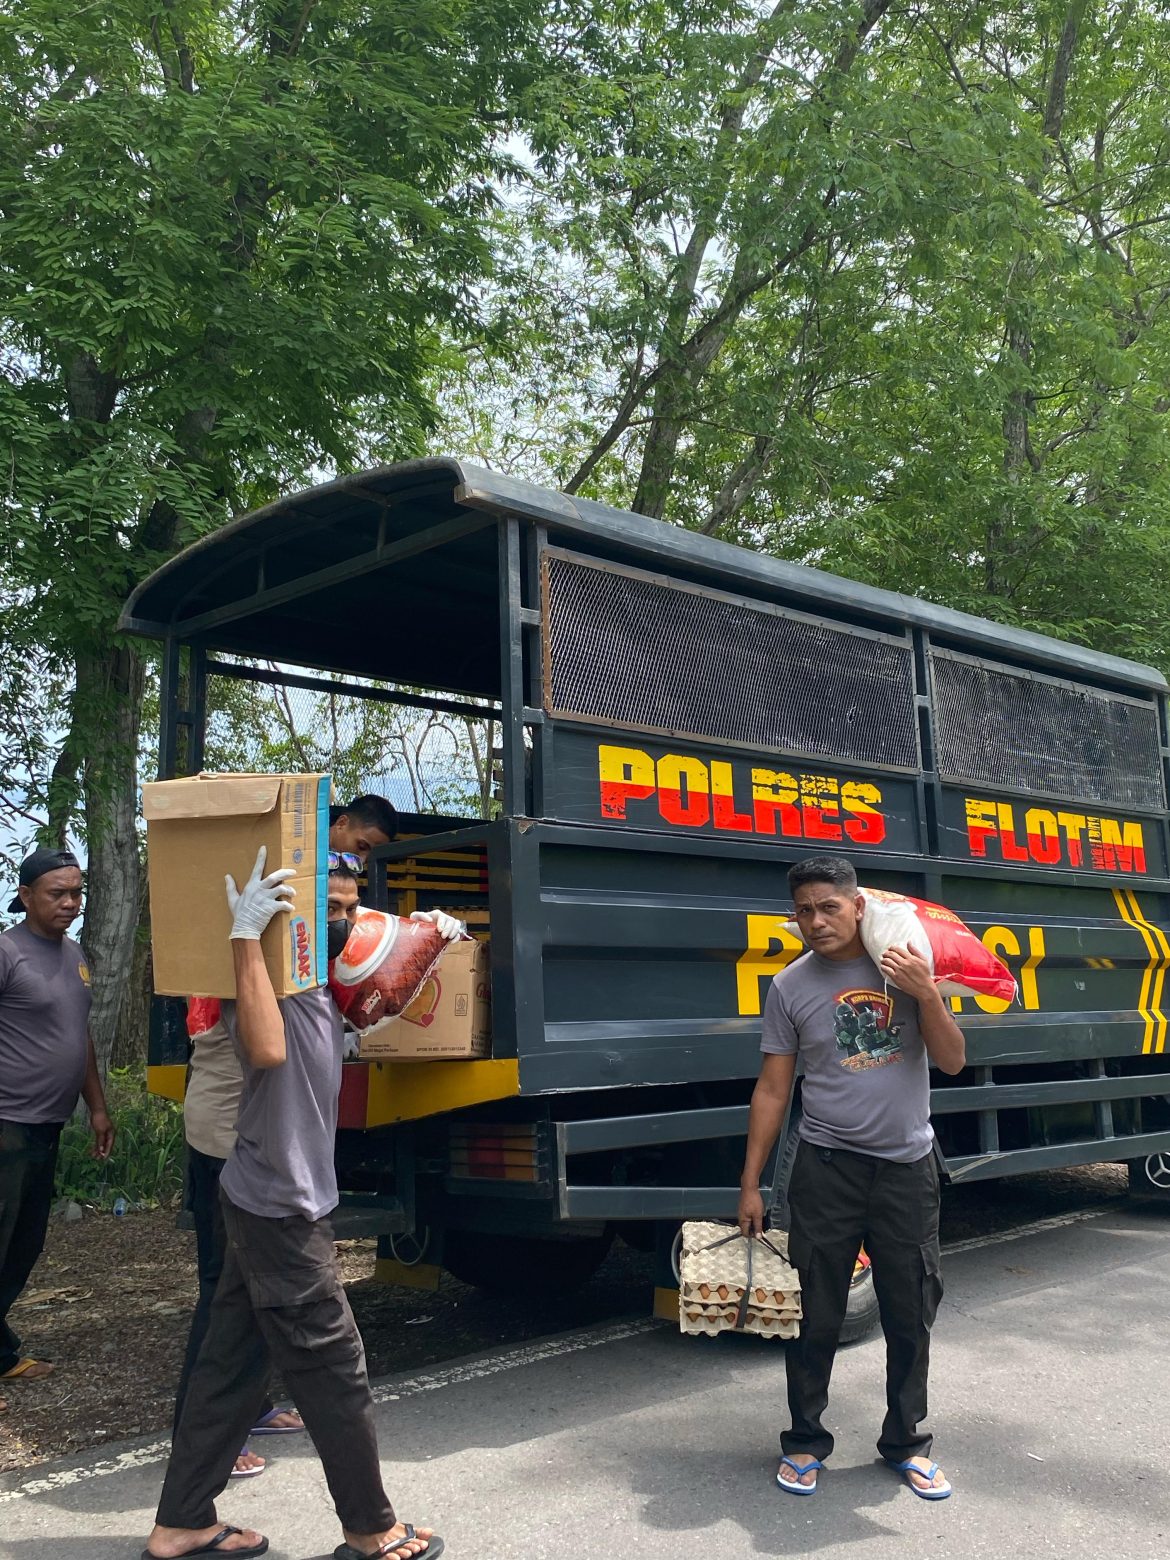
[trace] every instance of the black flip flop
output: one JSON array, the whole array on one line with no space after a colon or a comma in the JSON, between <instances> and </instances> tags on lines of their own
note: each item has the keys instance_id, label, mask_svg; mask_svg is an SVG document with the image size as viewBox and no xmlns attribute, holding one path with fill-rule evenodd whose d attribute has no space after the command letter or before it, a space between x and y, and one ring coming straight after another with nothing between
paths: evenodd
<instances>
[{"instance_id":1,"label":"black flip flop","mask_svg":"<svg viewBox=\"0 0 1170 1560\"><path fill-rule=\"evenodd\" d=\"M188 1560L188 1557L212 1554L229 1555L241 1560L265 1554L269 1547L269 1540L265 1538L257 1545L222 1551L219 1547L227 1537L244 1531L236 1526L225 1525L219 1533L208 1543L195 1549L186 1551L176 1560ZM141 1560L165 1560L148 1549L143 1550Z\"/></svg>"},{"instance_id":2,"label":"black flip flop","mask_svg":"<svg viewBox=\"0 0 1170 1560\"><path fill-rule=\"evenodd\" d=\"M396 1551L406 1544L420 1537L411 1523L404 1523L405 1535L397 1540L388 1540L376 1550L367 1554L344 1542L334 1550L334 1560L381 1560L385 1557L395 1555ZM432 1534L429 1540L421 1540L427 1544L427 1548L416 1555L413 1560L436 1560L444 1551L444 1541L436 1534Z\"/></svg>"}]
</instances>

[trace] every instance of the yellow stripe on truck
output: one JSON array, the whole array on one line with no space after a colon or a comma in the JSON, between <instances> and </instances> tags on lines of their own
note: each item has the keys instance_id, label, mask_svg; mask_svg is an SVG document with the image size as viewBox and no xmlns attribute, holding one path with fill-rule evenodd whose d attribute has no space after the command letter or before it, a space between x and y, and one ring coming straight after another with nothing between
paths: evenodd
<instances>
[{"instance_id":1,"label":"yellow stripe on truck","mask_svg":"<svg viewBox=\"0 0 1170 1560\"><path fill-rule=\"evenodd\" d=\"M1139 934L1149 955L1149 960L1144 970L1138 1001L1138 1010L1144 1024L1142 1050L1143 1054L1152 1054L1156 1038L1160 1029L1163 1047L1165 1042L1166 1018L1159 1010L1156 1014L1151 997L1155 974L1159 965L1159 946L1152 928L1142 915L1136 900L1129 890L1113 889L1113 896L1121 918ZM1161 986L1159 982L1158 991L1160 997Z\"/></svg>"},{"instance_id":2,"label":"yellow stripe on truck","mask_svg":"<svg viewBox=\"0 0 1170 1560\"><path fill-rule=\"evenodd\" d=\"M1142 912L1136 894L1133 890L1121 890L1127 899L1138 927L1147 937L1147 947L1153 939L1151 953L1156 962L1153 972L1150 1006L1155 1022L1152 1051L1160 1054L1165 1052L1168 1022L1167 1016L1161 1009L1167 969L1170 968L1170 943L1160 927L1146 918Z\"/></svg>"},{"instance_id":3,"label":"yellow stripe on truck","mask_svg":"<svg viewBox=\"0 0 1170 1560\"><path fill-rule=\"evenodd\" d=\"M147 1066L147 1089L149 1093L181 1103L185 1096L187 1069L185 1064Z\"/></svg>"},{"instance_id":4,"label":"yellow stripe on truck","mask_svg":"<svg viewBox=\"0 0 1170 1560\"><path fill-rule=\"evenodd\" d=\"M366 1126L372 1127L430 1116L482 1103L513 1097L520 1093L518 1061L513 1058L507 1059L395 1061L371 1063L369 1071Z\"/></svg>"},{"instance_id":5,"label":"yellow stripe on truck","mask_svg":"<svg viewBox=\"0 0 1170 1560\"><path fill-rule=\"evenodd\" d=\"M370 1065L366 1126L371 1127L424 1117L477 1104L513 1097L520 1093L517 1059L481 1059L375 1063ZM187 1067L182 1064L147 1066L147 1092L181 1103L185 1095Z\"/></svg>"}]
</instances>

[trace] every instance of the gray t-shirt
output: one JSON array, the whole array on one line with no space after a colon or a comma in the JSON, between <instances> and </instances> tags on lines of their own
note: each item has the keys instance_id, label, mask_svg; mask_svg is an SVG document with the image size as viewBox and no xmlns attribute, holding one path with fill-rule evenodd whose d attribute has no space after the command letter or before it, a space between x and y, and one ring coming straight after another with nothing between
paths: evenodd
<instances>
[{"instance_id":1,"label":"gray t-shirt","mask_svg":"<svg viewBox=\"0 0 1170 1560\"><path fill-rule=\"evenodd\" d=\"M0 1119L23 1123L64 1123L74 1111L86 1074L88 1055L88 1025L91 1003L90 974L80 945L67 936L59 940L41 938L22 923L0 935Z\"/></svg>"},{"instance_id":2,"label":"gray t-shirt","mask_svg":"<svg viewBox=\"0 0 1170 1560\"><path fill-rule=\"evenodd\" d=\"M774 978L765 1003L761 1050L767 1054L798 1055L804 1070L800 1136L816 1146L851 1150L899 1162L914 1162L930 1151L934 1136L929 1119L929 1063L919 1028L918 1002L886 982L868 955L849 961L832 961L810 950Z\"/></svg>"},{"instance_id":3,"label":"gray t-shirt","mask_svg":"<svg viewBox=\"0 0 1170 1560\"><path fill-rule=\"evenodd\" d=\"M234 1002L224 1001L221 1015L241 1061L244 1083L236 1131L236 1143L221 1174L221 1188L234 1205L257 1216L277 1218L299 1215L309 1220L319 1219L336 1207L338 1199L334 1159L334 1141L342 1074L343 1024L325 986L286 998L280 1004L286 1035L286 1062L273 1068L253 1069L240 1047Z\"/></svg>"}]
</instances>

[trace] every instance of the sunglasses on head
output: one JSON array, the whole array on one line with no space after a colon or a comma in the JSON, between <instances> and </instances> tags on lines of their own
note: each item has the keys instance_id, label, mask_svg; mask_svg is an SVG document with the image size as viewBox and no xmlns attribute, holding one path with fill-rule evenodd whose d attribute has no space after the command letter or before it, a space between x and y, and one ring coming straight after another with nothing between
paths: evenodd
<instances>
[{"instance_id":1,"label":"sunglasses on head","mask_svg":"<svg viewBox=\"0 0 1170 1560\"><path fill-rule=\"evenodd\" d=\"M333 871L342 866L359 875L364 869L364 864L361 857L353 853L347 852L339 852L330 850L327 854L328 870Z\"/></svg>"}]
</instances>

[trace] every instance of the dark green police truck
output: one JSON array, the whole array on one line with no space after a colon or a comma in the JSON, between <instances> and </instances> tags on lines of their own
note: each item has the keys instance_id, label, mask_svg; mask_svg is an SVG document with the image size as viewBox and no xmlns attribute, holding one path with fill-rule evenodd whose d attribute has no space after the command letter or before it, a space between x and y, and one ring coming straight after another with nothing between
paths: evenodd
<instances>
[{"instance_id":1,"label":"dark green police truck","mask_svg":"<svg viewBox=\"0 0 1170 1560\"><path fill-rule=\"evenodd\" d=\"M847 853L865 885L911 893L953 907L1016 972L1019 1000L963 999L957 1007L970 1062L958 1076L935 1078L933 1121L952 1181L1102 1161L1128 1161L1135 1190L1170 1196L1170 903L1165 679L1153 669L755 554L654 520L524 484L457 461L434 459L381 468L298 493L238 520L161 567L128 601L123 629L162 640L162 776L199 770L215 691L241 681L340 691L498 723L502 780L496 818L404 818L402 837L370 859L370 901L385 908L471 908L491 933L493 1049L490 1059L348 1064L341 1108L342 1227L377 1232L383 1275L435 1283L440 1267L480 1284L578 1282L602 1259L615 1232L664 1256L682 1219L733 1213L767 981L800 950L787 927L786 866L812 851ZM182 1026L160 1009L152 1043L151 1086L180 1096L187 1047ZM859 1327L873 1309L863 1271L852 1308ZM768 1176L782 1197L784 1144Z\"/></svg>"}]
</instances>

